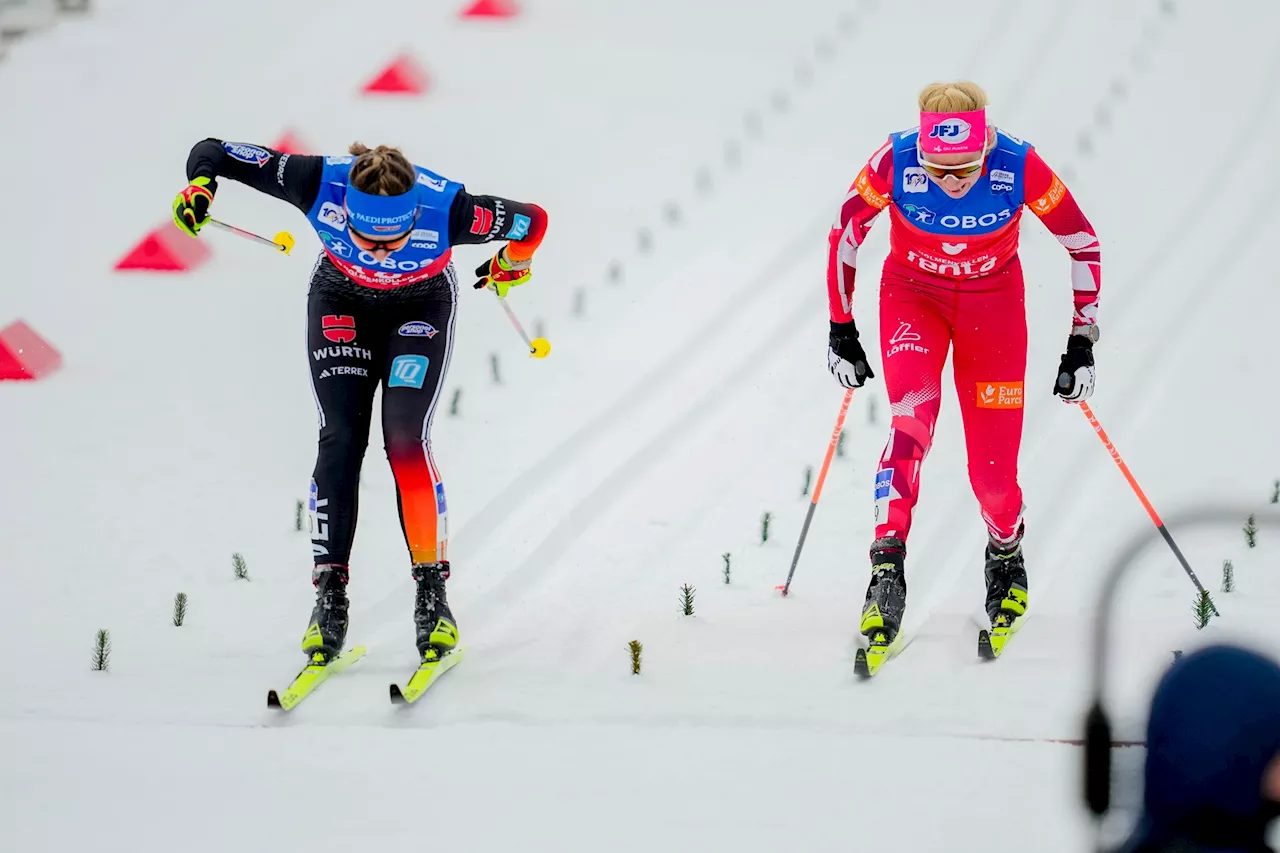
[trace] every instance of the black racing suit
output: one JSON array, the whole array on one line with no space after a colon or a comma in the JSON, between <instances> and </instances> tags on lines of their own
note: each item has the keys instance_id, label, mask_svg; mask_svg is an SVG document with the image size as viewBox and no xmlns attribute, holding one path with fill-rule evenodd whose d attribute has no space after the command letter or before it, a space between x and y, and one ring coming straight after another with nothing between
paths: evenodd
<instances>
[{"instance_id":1,"label":"black racing suit","mask_svg":"<svg viewBox=\"0 0 1280 853\"><path fill-rule=\"evenodd\" d=\"M356 527L359 475L368 441L375 390L382 385L382 418L385 448L395 477L402 528L413 565L447 560L447 501L431 451L430 429L452 352L458 281L451 262L440 274L420 282L388 290L370 288L347 277L322 253L312 273L308 301L308 357L319 418L319 449L311 487L313 557L316 565L347 565ZM194 146L187 164L187 177L230 178L292 204L305 214L310 211L319 192L324 157L283 154L268 148L271 158L260 166L228 156L220 140L206 139ZM482 243L502 238L494 233L471 233L481 210L527 215L532 224L522 243L536 247L546 228L546 213L539 207L498 197L471 195L463 189L456 196L450 212L450 241L453 245Z\"/></svg>"}]
</instances>

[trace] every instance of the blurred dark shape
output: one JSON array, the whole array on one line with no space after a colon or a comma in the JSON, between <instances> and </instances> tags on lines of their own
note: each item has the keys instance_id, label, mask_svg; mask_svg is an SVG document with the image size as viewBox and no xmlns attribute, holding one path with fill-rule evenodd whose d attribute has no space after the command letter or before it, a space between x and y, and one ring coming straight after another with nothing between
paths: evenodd
<instances>
[{"instance_id":1,"label":"blurred dark shape","mask_svg":"<svg viewBox=\"0 0 1280 853\"><path fill-rule=\"evenodd\" d=\"M1143 815L1122 853L1272 853L1265 840L1268 825L1280 812L1280 666L1266 657L1236 646L1215 645L1178 658L1162 679L1153 696L1148 724Z\"/></svg>"}]
</instances>

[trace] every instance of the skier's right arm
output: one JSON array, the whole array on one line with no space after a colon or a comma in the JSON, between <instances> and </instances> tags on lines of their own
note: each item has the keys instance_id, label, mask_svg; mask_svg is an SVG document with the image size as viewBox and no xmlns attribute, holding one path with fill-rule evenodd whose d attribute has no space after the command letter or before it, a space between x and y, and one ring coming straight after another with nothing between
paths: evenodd
<instances>
[{"instance_id":1,"label":"skier's right arm","mask_svg":"<svg viewBox=\"0 0 1280 853\"><path fill-rule=\"evenodd\" d=\"M291 155L261 146L223 141L215 138L208 138L197 143L191 150L186 167L189 185L174 201L174 219L179 228L195 237L209 218L209 209L220 178L229 178L264 193L288 202L305 213L312 207L319 192L324 160L321 156Z\"/></svg>"},{"instance_id":2,"label":"skier's right arm","mask_svg":"<svg viewBox=\"0 0 1280 853\"><path fill-rule=\"evenodd\" d=\"M892 139L873 154L856 178L842 204L839 216L829 233L828 272L827 276L830 318L829 349L828 357L829 369L843 387L853 388L862 386L868 378L875 378L859 340L852 312L857 253L878 214L891 203L893 176Z\"/></svg>"}]
</instances>

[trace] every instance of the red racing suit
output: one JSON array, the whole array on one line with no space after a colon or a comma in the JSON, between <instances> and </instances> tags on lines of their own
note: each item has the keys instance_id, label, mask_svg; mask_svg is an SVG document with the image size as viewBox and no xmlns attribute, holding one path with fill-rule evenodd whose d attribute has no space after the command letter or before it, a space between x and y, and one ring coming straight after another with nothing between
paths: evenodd
<instances>
[{"instance_id":1,"label":"red racing suit","mask_svg":"<svg viewBox=\"0 0 1280 853\"><path fill-rule=\"evenodd\" d=\"M1023 276L1017 252L1022 208L1030 208L1070 254L1075 326L1095 323L1101 280L1100 246L1096 234L1067 188L1029 144L999 129L981 175L963 198L951 199L920 167L916 152L917 128L893 134L860 171L844 201L829 237L828 286L831 321L850 322L858 250L880 211L890 209L890 252L884 263L880 299L880 336L884 378L891 407L891 428L875 479L875 537L907 538L917 500L921 466L931 446L940 405L941 373L949 348L953 348L954 377L964 425L971 485L992 538L1003 542L1016 538L1022 523L1023 499L1016 472L1022 428L1027 338Z\"/></svg>"}]
</instances>

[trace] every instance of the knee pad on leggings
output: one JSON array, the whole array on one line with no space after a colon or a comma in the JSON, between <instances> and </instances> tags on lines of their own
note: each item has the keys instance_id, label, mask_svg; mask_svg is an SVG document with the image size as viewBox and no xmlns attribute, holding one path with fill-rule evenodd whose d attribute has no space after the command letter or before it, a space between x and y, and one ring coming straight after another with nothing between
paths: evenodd
<instances>
[{"instance_id":1,"label":"knee pad on leggings","mask_svg":"<svg viewBox=\"0 0 1280 853\"><path fill-rule=\"evenodd\" d=\"M890 435L881 461L920 461L926 457L931 447L932 437L930 428L923 421L911 416L896 415L892 418Z\"/></svg>"}]
</instances>

